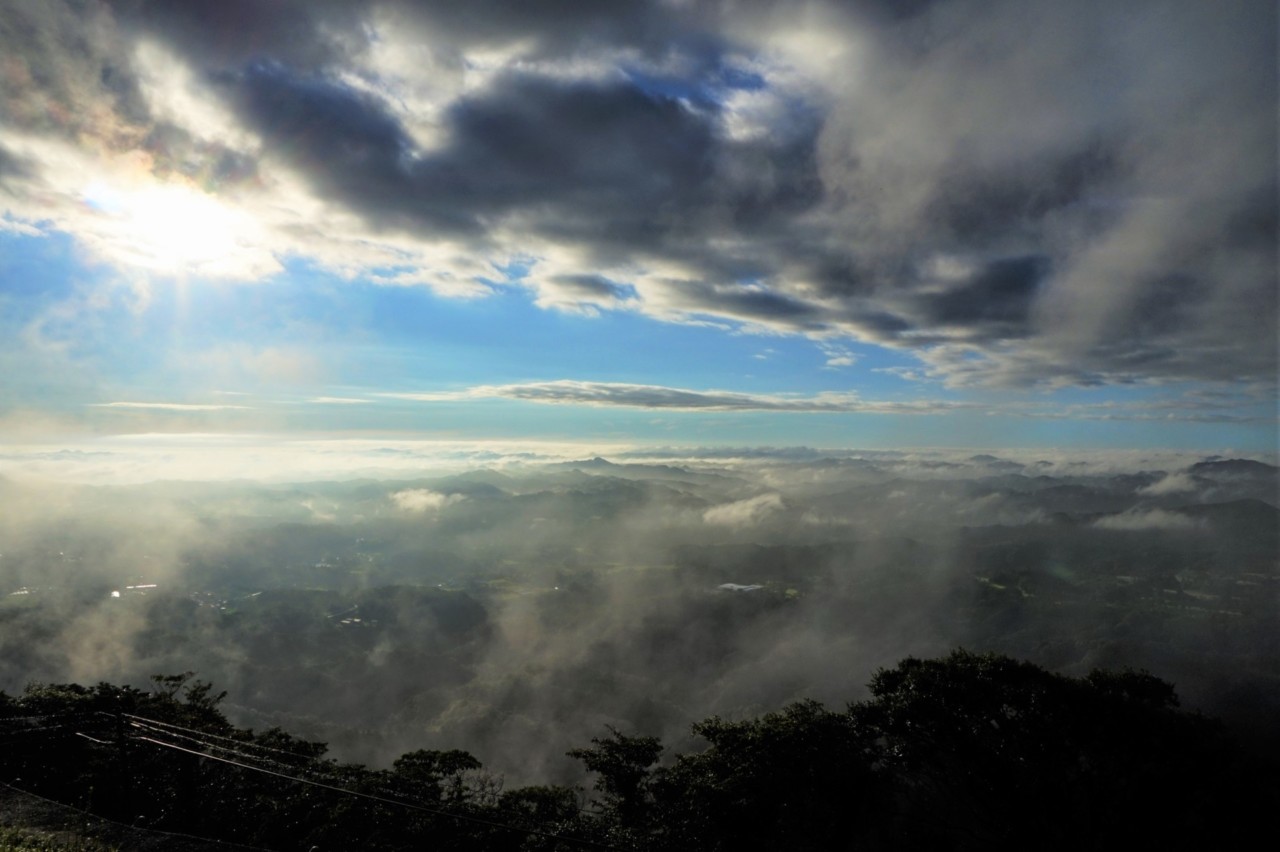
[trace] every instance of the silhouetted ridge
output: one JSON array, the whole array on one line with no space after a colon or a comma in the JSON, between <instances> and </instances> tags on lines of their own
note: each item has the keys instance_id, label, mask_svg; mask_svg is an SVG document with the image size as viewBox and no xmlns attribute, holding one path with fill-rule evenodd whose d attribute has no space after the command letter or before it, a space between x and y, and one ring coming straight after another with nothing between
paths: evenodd
<instances>
[{"instance_id":1,"label":"silhouetted ridge","mask_svg":"<svg viewBox=\"0 0 1280 852\"><path fill-rule=\"evenodd\" d=\"M1210 477L1276 477L1279 468L1269 464L1257 461L1245 459L1229 459L1198 462L1190 466L1190 472L1195 475Z\"/></svg>"},{"instance_id":2,"label":"silhouetted ridge","mask_svg":"<svg viewBox=\"0 0 1280 852\"><path fill-rule=\"evenodd\" d=\"M1276 766L1240 750L1213 720L1181 711L1172 685L1144 672L1096 670L1084 678L1069 678L1005 656L957 651L942 659L906 659L872 677L869 698L836 712L810 700L740 722L712 717L692 726L703 747L665 759L661 740L614 730L569 753L594 774L595 802L584 808L581 787L537 786L507 790L467 751L412 750L382 770L324 759L326 747L274 729L259 732L233 727L217 707L223 696L189 674L153 677L153 688L33 684L15 698L0 692L0 781L137 826L281 850L430 848L481 850L696 850L1243 848L1280 792Z\"/></svg>"}]
</instances>

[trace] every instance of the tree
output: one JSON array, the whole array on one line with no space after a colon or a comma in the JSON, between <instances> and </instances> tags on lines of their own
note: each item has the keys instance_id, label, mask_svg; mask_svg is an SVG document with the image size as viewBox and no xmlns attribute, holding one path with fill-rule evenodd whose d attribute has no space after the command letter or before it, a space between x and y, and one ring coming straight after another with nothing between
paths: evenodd
<instances>
[{"instance_id":1,"label":"tree","mask_svg":"<svg viewBox=\"0 0 1280 852\"><path fill-rule=\"evenodd\" d=\"M1199 716L1179 711L1172 686L1144 672L1095 672L1085 679L1069 678L1008 657L959 651L937 660L905 659L893 668L877 672L871 682L872 700L851 707L849 713L876 732L881 750L881 772L900 794L895 831L905 845L952 849L1049 848L1218 848L1242 824L1258 799L1234 747L1221 736L1221 727ZM1235 826L1219 817L1235 813Z\"/></svg>"},{"instance_id":2,"label":"tree","mask_svg":"<svg viewBox=\"0 0 1280 852\"><path fill-rule=\"evenodd\" d=\"M816 701L804 701L755 720L731 722L714 717L694 726L694 733L706 739L710 746L700 753L680 756L672 767L658 771L653 784L662 826L662 846L673 849L686 848L736 850L835 850L851 848L874 833L873 819L883 803L873 776L874 743L868 732L847 714L829 711Z\"/></svg>"},{"instance_id":3,"label":"tree","mask_svg":"<svg viewBox=\"0 0 1280 852\"><path fill-rule=\"evenodd\" d=\"M583 763L588 770L599 774L594 787L602 794L605 820L620 829L615 842L638 843L648 828L652 816L650 786L653 767L664 748L657 737L624 735L610 726L608 738L592 738L592 747L571 750L567 754Z\"/></svg>"},{"instance_id":4,"label":"tree","mask_svg":"<svg viewBox=\"0 0 1280 852\"><path fill-rule=\"evenodd\" d=\"M428 803L444 801L457 802L465 798L463 772L481 769L481 763L468 752L460 750L437 751L433 750L416 750L402 755L393 762L392 783L411 797Z\"/></svg>"}]
</instances>

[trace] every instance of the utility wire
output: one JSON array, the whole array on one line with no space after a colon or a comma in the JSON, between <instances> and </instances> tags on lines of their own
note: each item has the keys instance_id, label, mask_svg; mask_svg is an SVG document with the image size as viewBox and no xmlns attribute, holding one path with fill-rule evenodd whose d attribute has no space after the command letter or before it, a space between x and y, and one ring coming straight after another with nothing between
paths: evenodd
<instances>
[{"instance_id":1,"label":"utility wire","mask_svg":"<svg viewBox=\"0 0 1280 852\"><path fill-rule=\"evenodd\" d=\"M135 722L130 723L135 729L157 734L162 737L182 739L202 747L230 754L258 764L277 767L288 772L298 772L324 779L332 779L335 775L338 767L331 763L312 758L307 759L313 766L295 766L261 756L238 751L229 747L202 740L196 737L182 735L156 728L152 728ZM404 793L382 784L369 785L390 796L401 797Z\"/></svg>"},{"instance_id":2,"label":"utility wire","mask_svg":"<svg viewBox=\"0 0 1280 852\"><path fill-rule=\"evenodd\" d=\"M135 721L131 721L130 726L138 730L164 737L183 740L208 749L214 749L232 754L249 761L255 761L272 765L295 771L313 771L305 767L288 764L262 755L245 752L197 737L183 734L148 725Z\"/></svg>"},{"instance_id":3,"label":"utility wire","mask_svg":"<svg viewBox=\"0 0 1280 852\"><path fill-rule=\"evenodd\" d=\"M51 736L51 732L59 732L68 730L68 726L59 724L31 728L17 729L10 731L0 731L0 742L13 742L20 741L25 737L29 735L40 735Z\"/></svg>"},{"instance_id":4,"label":"utility wire","mask_svg":"<svg viewBox=\"0 0 1280 852\"><path fill-rule=\"evenodd\" d=\"M229 737L186 727L172 723L122 712L123 717L152 725L174 729L206 738L223 740L241 746L246 746L281 754L300 760L315 760L315 756L302 754L285 749L264 745L251 740L246 740Z\"/></svg>"},{"instance_id":5,"label":"utility wire","mask_svg":"<svg viewBox=\"0 0 1280 852\"><path fill-rule=\"evenodd\" d=\"M121 716L138 722L161 726L185 732L196 736L179 737L199 744L209 748L218 748L249 759L255 759L291 769L295 768L279 761L254 756L208 742L207 739L217 739L243 746L248 746L284 755L292 759L305 763L318 764L323 768L310 770L298 767L302 771L309 771L315 774L328 774L332 767L320 757L298 753L257 743L252 741L233 738L133 714L122 713ZM598 813L594 808L576 806L577 812L594 815ZM394 791L383 789L395 795ZM170 734L164 730L165 736Z\"/></svg>"},{"instance_id":6,"label":"utility wire","mask_svg":"<svg viewBox=\"0 0 1280 852\"><path fill-rule=\"evenodd\" d=\"M257 764L276 767L287 772L297 772L324 779L333 779L337 768L334 764L314 758L298 755L296 757L311 765L292 765L260 755L247 753L193 736L184 735L132 721L131 726L137 730L155 734L163 738L184 740L201 747L232 755ZM399 796L402 792L377 784L375 788L391 796Z\"/></svg>"},{"instance_id":7,"label":"utility wire","mask_svg":"<svg viewBox=\"0 0 1280 852\"><path fill-rule=\"evenodd\" d=\"M357 797L363 798L381 803L495 828L607 850L615 850L615 847L576 837L551 833L529 828L525 828L486 819L428 807L388 798L291 775L262 767L258 767L144 736L135 736L134 739L149 742L159 746L226 763L243 768Z\"/></svg>"},{"instance_id":8,"label":"utility wire","mask_svg":"<svg viewBox=\"0 0 1280 852\"><path fill-rule=\"evenodd\" d=\"M98 739L82 732L76 731L75 735L83 738L100 745L113 745L113 743L103 740Z\"/></svg>"},{"instance_id":9,"label":"utility wire","mask_svg":"<svg viewBox=\"0 0 1280 852\"><path fill-rule=\"evenodd\" d=\"M298 754L266 746L259 746L271 752L283 754L304 764L297 766L224 746L208 741L204 737L211 737L242 745L256 745L249 742L228 737L211 734L173 724L149 720L178 730L187 731L201 736L184 735L141 724L143 718L129 714L121 714L133 720L130 725L138 729L184 740L203 747L229 753L244 759L325 778L332 778L337 766L316 756ZM593 817L599 817L599 809L594 807L574 805L574 809L579 813ZM391 796L402 796L403 792L383 785L376 785L377 789Z\"/></svg>"},{"instance_id":10,"label":"utility wire","mask_svg":"<svg viewBox=\"0 0 1280 852\"><path fill-rule=\"evenodd\" d=\"M135 739L251 770L349 795L458 820L601 849L611 849L615 847L581 838L528 828L415 804L346 788L205 752L146 736L134 735ZM330 775L334 767L322 764L324 770L286 764L268 757L248 753L209 741L215 739L276 753L304 763L320 764L319 758L253 742L219 735L128 713L120 713L121 717L129 719L131 727L157 736L181 739L205 748L233 754L244 759L313 775ZM24 734L67 729L68 725L62 723L37 727L25 727L0 732L0 741L11 741ZM96 712L21 717L25 720L60 721L95 715L115 719L115 714ZM70 733L100 745L112 745L78 730ZM385 793L396 795L394 791L379 787ZM181 730L198 736L182 734Z\"/></svg>"},{"instance_id":11,"label":"utility wire","mask_svg":"<svg viewBox=\"0 0 1280 852\"><path fill-rule=\"evenodd\" d=\"M73 718L84 717L95 715L102 711L83 711L79 712L72 712L52 714L37 714L25 716L0 716L0 725L6 725L18 722L43 722L51 720L64 720Z\"/></svg>"}]
</instances>

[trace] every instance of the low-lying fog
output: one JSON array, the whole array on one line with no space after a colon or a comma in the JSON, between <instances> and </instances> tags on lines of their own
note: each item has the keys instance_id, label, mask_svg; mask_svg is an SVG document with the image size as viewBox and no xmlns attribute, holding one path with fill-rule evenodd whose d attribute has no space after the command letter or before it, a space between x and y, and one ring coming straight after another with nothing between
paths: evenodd
<instances>
[{"instance_id":1,"label":"low-lying fog","mask_svg":"<svg viewBox=\"0 0 1280 852\"><path fill-rule=\"evenodd\" d=\"M220 481L87 486L16 474L0 481L0 687L12 693L31 681L128 682L145 687L151 674L190 671L224 689L232 721L329 741L338 757L383 765L410 748L465 748L514 783L569 780L577 769L563 753L612 727L657 735L679 749L691 723L712 714L743 718L809 696L836 706L861 697L871 671L909 654L934 656L956 646L1005 652L1075 675L1097 666L1139 666L1176 683L1184 702L1261 733L1280 710L1280 581L1276 466L1253 459L1196 456L1053 458L931 453L828 453L804 451L626 454L574 462L498 461L461 472L283 483Z\"/></svg>"}]
</instances>

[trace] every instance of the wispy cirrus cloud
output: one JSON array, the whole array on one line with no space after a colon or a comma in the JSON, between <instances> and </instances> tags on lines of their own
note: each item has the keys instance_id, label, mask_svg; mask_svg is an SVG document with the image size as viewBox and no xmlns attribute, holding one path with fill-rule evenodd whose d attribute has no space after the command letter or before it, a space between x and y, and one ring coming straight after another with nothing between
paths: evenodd
<instances>
[{"instance_id":1,"label":"wispy cirrus cloud","mask_svg":"<svg viewBox=\"0 0 1280 852\"><path fill-rule=\"evenodd\" d=\"M810 395L788 394L756 394L717 390L701 390L642 384L558 380L554 381L495 385L482 385L456 391L409 393L380 393L382 397L428 402L443 402L484 399L506 399L548 404L653 409L680 411L759 411L827 413L928 414L941 414L975 407L970 403L937 400L921 401L865 401L857 393L827 392Z\"/></svg>"},{"instance_id":2,"label":"wispy cirrus cloud","mask_svg":"<svg viewBox=\"0 0 1280 852\"><path fill-rule=\"evenodd\" d=\"M98 408L152 410L180 412L200 412L230 410L249 410L249 406L229 404L210 404L188 403L160 402L117 401L104 403L90 403L89 407Z\"/></svg>"},{"instance_id":3,"label":"wispy cirrus cloud","mask_svg":"<svg viewBox=\"0 0 1280 852\"><path fill-rule=\"evenodd\" d=\"M1233 400L1216 403L1201 400L1177 397L1130 401L1112 401L1066 404L1042 402L1024 402L1004 407L1005 413L1021 417L1065 420L1174 422L1211 424L1220 423L1274 423L1278 420L1273 404L1269 411L1266 404L1257 401L1247 404Z\"/></svg>"},{"instance_id":4,"label":"wispy cirrus cloud","mask_svg":"<svg viewBox=\"0 0 1280 852\"><path fill-rule=\"evenodd\" d=\"M1275 414L1264 412L1265 400L1253 399L1247 407L1238 395L1218 400L1197 395L1088 403L1065 403L1049 397L992 403L932 398L908 400L872 400L853 392L822 392L814 394L752 393L714 389L695 389L645 384L565 380L484 385L455 390L411 392L379 392L371 397L437 403L501 399L558 405L573 405L697 412L783 412L941 415L962 412L1050 420L1210 423L1247 423L1275 421Z\"/></svg>"}]
</instances>

